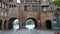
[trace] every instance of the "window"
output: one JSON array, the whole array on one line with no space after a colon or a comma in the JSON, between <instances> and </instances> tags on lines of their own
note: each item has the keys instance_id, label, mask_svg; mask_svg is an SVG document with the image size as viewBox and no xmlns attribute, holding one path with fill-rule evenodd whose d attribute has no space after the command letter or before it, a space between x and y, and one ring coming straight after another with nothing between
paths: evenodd
<instances>
[{"instance_id":1,"label":"window","mask_svg":"<svg viewBox=\"0 0 60 34\"><path fill-rule=\"evenodd\" d=\"M9 2L13 2L13 0L9 0Z\"/></svg>"},{"instance_id":2,"label":"window","mask_svg":"<svg viewBox=\"0 0 60 34\"><path fill-rule=\"evenodd\" d=\"M38 10L38 6L37 5L33 5L32 7L32 11L34 11Z\"/></svg>"},{"instance_id":3,"label":"window","mask_svg":"<svg viewBox=\"0 0 60 34\"><path fill-rule=\"evenodd\" d=\"M26 0L26 2L32 2L34 0Z\"/></svg>"},{"instance_id":4,"label":"window","mask_svg":"<svg viewBox=\"0 0 60 34\"><path fill-rule=\"evenodd\" d=\"M13 5L10 6L15 7Z\"/></svg>"},{"instance_id":5,"label":"window","mask_svg":"<svg viewBox=\"0 0 60 34\"><path fill-rule=\"evenodd\" d=\"M7 9L7 6L5 4L5 9Z\"/></svg>"},{"instance_id":6,"label":"window","mask_svg":"<svg viewBox=\"0 0 60 34\"><path fill-rule=\"evenodd\" d=\"M32 11L36 10L35 9L34 5L33 7L32 5Z\"/></svg>"},{"instance_id":7,"label":"window","mask_svg":"<svg viewBox=\"0 0 60 34\"><path fill-rule=\"evenodd\" d=\"M9 8L11 8L11 5L9 5Z\"/></svg>"},{"instance_id":8,"label":"window","mask_svg":"<svg viewBox=\"0 0 60 34\"><path fill-rule=\"evenodd\" d=\"M7 3L6 6L8 5Z\"/></svg>"},{"instance_id":9,"label":"window","mask_svg":"<svg viewBox=\"0 0 60 34\"><path fill-rule=\"evenodd\" d=\"M5 5L4 4L3 2L2 5L3 9Z\"/></svg>"},{"instance_id":10,"label":"window","mask_svg":"<svg viewBox=\"0 0 60 34\"><path fill-rule=\"evenodd\" d=\"M38 10L39 9L38 6L35 6L35 10Z\"/></svg>"},{"instance_id":11,"label":"window","mask_svg":"<svg viewBox=\"0 0 60 34\"><path fill-rule=\"evenodd\" d=\"M30 10L30 5L25 5L24 9L25 7L25 11Z\"/></svg>"},{"instance_id":12,"label":"window","mask_svg":"<svg viewBox=\"0 0 60 34\"><path fill-rule=\"evenodd\" d=\"M43 11L47 11L47 7L43 7Z\"/></svg>"},{"instance_id":13,"label":"window","mask_svg":"<svg viewBox=\"0 0 60 34\"><path fill-rule=\"evenodd\" d=\"M15 8L17 6L15 5L9 5L10 8Z\"/></svg>"},{"instance_id":14,"label":"window","mask_svg":"<svg viewBox=\"0 0 60 34\"><path fill-rule=\"evenodd\" d=\"M0 5L1 7L1 3L0 1Z\"/></svg>"},{"instance_id":15,"label":"window","mask_svg":"<svg viewBox=\"0 0 60 34\"><path fill-rule=\"evenodd\" d=\"M24 2L24 0L19 0L22 2Z\"/></svg>"},{"instance_id":16,"label":"window","mask_svg":"<svg viewBox=\"0 0 60 34\"><path fill-rule=\"evenodd\" d=\"M35 2L39 2L41 0L34 0Z\"/></svg>"},{"instance_id":17,"label":"window","mask_svg":"<svg viewBox=\"0 0 60 34\"><path fill-rule=\"evenodd\" d=\"M54 11L54 6L49 7L51 8L51 11Z\"/></svg>"},{"instance_id":18,"label":"window","mask_svg":"<svg viewBox=\"0 0 60 34\"><path fill-rule=\"evenodd\" d=\"M41 0L36 0L39 1Z\"/></svg>"},{"instance_id":19,"label":"window","mask_svg":"<svg viewBox=\"0 0 60 34\"><path fill-rule=\"evenodd\" d=\"M0 12L0 17L4 16L3 15L3 11Z\"/></svg>"},{"instance_id":20,"label":"window","mask_svg":"<svg viewBox=\"0 0 60 34\"><path fill-rule=\"evenodd\" d=\"M5 8L6 10L8 5L6 4L5 4Z\"/></svg>"},{"instance_id":21,"label":"window","mask_svg":"<svg viewBox=\"0 0 60 34\"><path fill-rule=\"evenodd\" d=\"M5 12L4 15L4 17L7 17L7 12Z\"/></svg>"},{"instance_id":22,"label":"window","mask_svg":"<svg viewBox=\"0 0 60 34\"><path fill-rule=\"evenodd\" d=\"M16 7L16 5L13 6Z\"/></svg>"}]
</instances>

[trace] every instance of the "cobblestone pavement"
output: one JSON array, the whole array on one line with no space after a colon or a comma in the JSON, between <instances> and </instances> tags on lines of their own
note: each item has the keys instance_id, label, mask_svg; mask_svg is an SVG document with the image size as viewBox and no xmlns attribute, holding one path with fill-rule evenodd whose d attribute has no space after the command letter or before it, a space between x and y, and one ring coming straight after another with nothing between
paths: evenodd
<instances>
[{"instance_id":1,"label":"cobblestone pavement","mask_svg":"<svg viewBox=\"0 0 60 34\"><path fill-rule=\"evenodd\" d=\"M50 31L38 30L25 30L21 29L23 30L8 30L0 31L0 34L54 34L56 32L54 31Z\"/></svg>"}]
</instances>

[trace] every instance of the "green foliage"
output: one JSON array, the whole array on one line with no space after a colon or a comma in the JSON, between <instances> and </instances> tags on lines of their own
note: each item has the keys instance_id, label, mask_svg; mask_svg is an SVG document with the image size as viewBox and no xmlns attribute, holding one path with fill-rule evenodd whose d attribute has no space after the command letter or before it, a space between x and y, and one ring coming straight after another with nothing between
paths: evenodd
<instances>
[{"instance_id":1,"label":"green foliage","mask_svg":"<svg viewBox=\"0 0 60 34\"><path fill-rule=\"evenodd\" d=\"M59 6L60 6L60 0L57 0L53 2L54 5Z\"/></svg>"},{"instance_id":2,"label":"green foliage","mask_svg":"<svg viewBox=\"0 0 60 34\"><path fill-rule=\"evenodd\" d=\"M34 24L34 20L30 19L29 18L26 22L26 25L33 25Z\"/></svg>"},{"instance_id":3,"label":"green foliage","mask_svg":"<svg viewBox=\"0 0 60 34\"><path fill-rule=\"evenodd\" d=\"M60 13L60 7L59 9L60 5L60 0L54 0L53 4L56 6L57 6L57 12Z\"/></svg>"}]
</instances>

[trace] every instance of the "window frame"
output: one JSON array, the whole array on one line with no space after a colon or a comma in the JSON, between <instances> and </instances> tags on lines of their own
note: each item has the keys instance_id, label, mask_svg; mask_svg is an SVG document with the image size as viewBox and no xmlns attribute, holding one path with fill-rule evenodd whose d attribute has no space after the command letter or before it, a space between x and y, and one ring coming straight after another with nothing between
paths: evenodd
<instances>
[{"instance_id":1,"label":"window frame","mask_svg":"<svg viewBox=\"0 0 60 34\"><path fill-rule=\"evenodd\" d=\"M24 8L25 11L30 11L30 5L25 5Z\"/></svg>"},{"instance_id":2,"label":"window frame","mask_svg":"<svg viewBox=\"0 0 60 34\"><path fill-rule=\"evenodd\" d=\"M9 2L13 2L13 0L9 0Z\"/></svg>"}]
</instances>

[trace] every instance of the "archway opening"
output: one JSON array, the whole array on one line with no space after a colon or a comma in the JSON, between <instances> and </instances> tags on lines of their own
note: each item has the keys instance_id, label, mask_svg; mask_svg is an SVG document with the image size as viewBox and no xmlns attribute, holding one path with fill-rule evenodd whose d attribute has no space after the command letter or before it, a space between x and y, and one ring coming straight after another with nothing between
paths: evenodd
<instances>
[{"instance_id":1,"label":"archway opening","mask_svg":"<svg viewBox=\"0 0 60 34\"><path fill-rule=\"evenodd\" d=\"M52 29L52 24L51 20L46 20L45 24L46 22L46 29Z\"/></svg>"},{"instance_id":2,"label":"archway opening","mask_svg":"<svg viewBox=\"0 0 60 34\"><path fill-rule=\"evenodd\" d=\"M9 21L8 28L11 30L12 29L16 30L19 29L19 19L15 18L10 18Z\"/></svg>"},{"instance_id":3,"label":"archway opening","mask_svg":"<svg viewBox=\"0 0 60 34\"><path fill-rule=\"evenodd\" d=\"M4 23L4 29L6 29L7 20L5 20Z\"/></svg>"},{"instance_id":4,"label":"archway opening","mask_svg":"<svg viewBox=\"0 0 60 34\"><path fill-rule=\"evenodd\" d=\"M0 18L0 31L1 29L2 25L1 27L2 21Z\"/></svg>"},{"instance_id":5,"label":"archway opening","mask_svg":"<svg viewBox=\"0 0 60 34\"><path fill-rule=\"evenodd\" d=\"M35 19L31 18L27 19L25 23L25 27L28 29L32 29L37 28L37 21Z\"/></svg>"}]
</instances>

